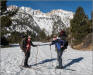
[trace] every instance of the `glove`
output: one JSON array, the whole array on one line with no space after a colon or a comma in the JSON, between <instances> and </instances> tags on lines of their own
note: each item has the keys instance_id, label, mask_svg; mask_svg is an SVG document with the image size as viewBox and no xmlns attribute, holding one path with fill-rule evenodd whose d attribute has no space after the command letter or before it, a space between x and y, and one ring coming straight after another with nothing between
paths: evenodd
<instances>
[{"instance_id":1,"label":"glove","mask_svg":"<svg viewBox=\"0 0 93 75\"><path fill-rule=\"evenodd\" d=\"M61 47L62 48L63 48L62 44Z\"/></svg>"}]
</instances>

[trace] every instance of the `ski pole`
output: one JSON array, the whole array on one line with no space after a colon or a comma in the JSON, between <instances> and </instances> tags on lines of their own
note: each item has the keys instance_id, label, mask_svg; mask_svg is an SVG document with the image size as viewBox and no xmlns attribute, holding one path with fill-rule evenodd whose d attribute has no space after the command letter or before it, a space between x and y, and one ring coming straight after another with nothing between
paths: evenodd
<instances>
[{"instance_id":1,"label":"ski pole","mask_svg":"<svg viewBox=\"0 0 93 75\"><path fill-rule=\"evenodd\" d=\"M52 57L51 46L50 47L51 58L52 60ZM52 68L53 66L53 61L52 63Z\"/></svg>"},{"instance_id":2,"label":"ski pole","mask_svg":"<svg viewBox=\"0 0 93 75\"><path fill-rule=\"evenodd\" d=\"M43 44L41 45L37 45L40 46L49 45L51 44Z\"/></svg>"},{"instance_id":3,"label":"ski pole","mask_svg":"<svg viewBox=\"0 0 93 75\"><path fill-rule=\"evenodd\" d=\"M36 66L37 64L37 59L38 51L38 47L37 45L37 49L36 60Z\"/></svg>"}]
</instances>

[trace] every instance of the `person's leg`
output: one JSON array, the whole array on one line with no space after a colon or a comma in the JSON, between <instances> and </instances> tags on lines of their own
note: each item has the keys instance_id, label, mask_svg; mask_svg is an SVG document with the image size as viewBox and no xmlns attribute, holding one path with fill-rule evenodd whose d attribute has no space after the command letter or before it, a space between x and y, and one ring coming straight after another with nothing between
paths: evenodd
<instances>
[{"instance_id":1,"label":"person's leg","mask_svg":"<svg viewBox=\"0 0 93 75\"><path fill-rule=\"evenodd\" d=\"M30 52L27 52L25 55L25 57L24 66L28 66L28 59L30 56Z\"/></svg>"},{"instance_id":2,"label":"person's leg","mask_svg":"<svg viewBox=\"0 0 93 75\"><path fill-rule=\"evenodd\" d=\"M62 55L63 51L60 51L59 56L59 66L61 69L62 65Z\"/></svg>"},{"instance_id":3,"label":"person's leg","mask_svg":"<svg viewBox=\"0 0 93 75\"><path fill-rule=\"evenodd\" d=\"M61 52L57 51L57 56L58 66L57 67L61 66L59 65L60 63L59 64L60 57L60 53Z\"/></svg>"},{"instance_id":4,"label":"person's leg","mask_svg":"<svg viewBox=\"0 0 93 75\"><path fill-rule=\"evenodd\" d=\"M58 64L59 64L58 68L63 68L62 61L62 57L63 51L59 51L57 52L57 56Z\"/></svg>"}]
</instances>

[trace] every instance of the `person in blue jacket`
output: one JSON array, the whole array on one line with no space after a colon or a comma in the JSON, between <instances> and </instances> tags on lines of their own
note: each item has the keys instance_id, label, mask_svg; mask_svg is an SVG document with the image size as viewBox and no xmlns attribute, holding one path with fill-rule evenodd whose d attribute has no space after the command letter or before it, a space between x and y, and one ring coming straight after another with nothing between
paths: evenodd
<instances>
[{"instance_id":1,"label":"person in blue jacket","mask_svg":"<svg viewBox=\"0 0 93 75\"><path fill-rule=\"evenodd\" d=\"M53 37L53 40L51 44L50 45L50 46L55 44L55 46L57 53L57 60L59 65L57 66L56 67L56 68L61 69L63 68L62 63L62 56L64 49L64 41L60 39L57 39L57 36L55 34Z\"/></svg>"}]
</instances>

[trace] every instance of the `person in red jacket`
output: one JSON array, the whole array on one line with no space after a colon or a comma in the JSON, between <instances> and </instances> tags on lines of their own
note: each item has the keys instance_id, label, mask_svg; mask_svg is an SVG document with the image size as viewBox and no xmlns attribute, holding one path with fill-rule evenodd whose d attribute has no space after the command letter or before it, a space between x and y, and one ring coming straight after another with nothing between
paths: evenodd
<instances>
[{"instance_id":1,"label":"person in red jacket","mask_svg":"<svg viewBox=\"0 0 93 75\"><path fill-rule=\"evenodd\" d=\"M28 65L28 60L30 56L30 52L31 46L36 47L38 45L34 45L31 40L31 36L28 36L26 40L24 41L25 45L23 46L27 46L24 48L26 48L24 54L25 52L25 58L24 63L24 67L32 67Z\"/></svg>"}]
</instances>

